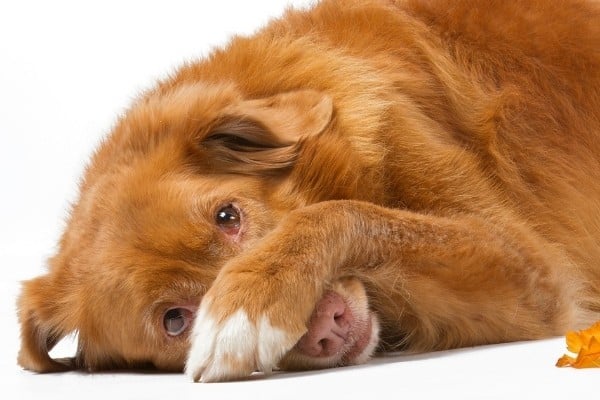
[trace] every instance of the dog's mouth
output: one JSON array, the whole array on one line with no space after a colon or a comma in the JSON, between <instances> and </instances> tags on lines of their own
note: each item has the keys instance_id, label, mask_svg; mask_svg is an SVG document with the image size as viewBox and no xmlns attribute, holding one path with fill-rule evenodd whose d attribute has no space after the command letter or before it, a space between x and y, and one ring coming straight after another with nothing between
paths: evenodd
<instances>
[{"instance_id":1,"label":"dog's mouth","mask_svg":"<svg viewBox=\"0 0 600 400\"><path fill-rule=\"evenodd\" d=\"M377 346L379 339L379 323L377 317L369 310L368 301L363 286L355 279L343 280L331 290L327 292L317 304L308 323L308 330L294 347L284 358L280 364L280 368L289 370L325 368L365 363L371 356Z\"/></svg>"}]
</instances>

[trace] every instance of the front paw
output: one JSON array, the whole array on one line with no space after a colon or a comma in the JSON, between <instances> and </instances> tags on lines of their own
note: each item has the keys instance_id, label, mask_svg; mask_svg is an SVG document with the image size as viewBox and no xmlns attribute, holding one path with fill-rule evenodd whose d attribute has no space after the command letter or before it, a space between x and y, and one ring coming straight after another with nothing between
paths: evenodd
<instances>
[{"instance_id":1,"label":"front paw","mask_svg":"<svg viewBox=\"0 0 600 400\"><path fill-rule=\"evenodd\" d=\"M186 366L186 372L194 381L211 382L244 378L256 370L269 374L280 360L297 342L304 332L290 327L274 325L268 310L258 310L250 304L246 307L232 307L236 302L228 298L210 296L203 300L194 323L191 339L192 343ZM251 303L250 298L245 301Z\"/></svg>"}]
</instances>

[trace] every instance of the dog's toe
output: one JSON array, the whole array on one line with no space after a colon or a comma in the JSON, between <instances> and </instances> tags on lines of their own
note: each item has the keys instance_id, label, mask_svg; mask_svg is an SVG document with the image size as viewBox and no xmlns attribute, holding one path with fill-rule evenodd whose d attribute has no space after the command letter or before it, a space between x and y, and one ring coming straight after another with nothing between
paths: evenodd
<instances>
[{"instance_id":1,"label":"dog's toe","mask_svg":"<svg viewBox=\"0 0 600 400\"><path fill-rule=\"evenodd\" d=\"M255 368L255 345L257 341L256 328L243 310L239 309L219 323L215 319L211 311L212 301L204 301L195 322L191 340L192 344L186 365L186 373L195 381L211 382L239 378L249 375Z\"/></svg>"}]
</instances>

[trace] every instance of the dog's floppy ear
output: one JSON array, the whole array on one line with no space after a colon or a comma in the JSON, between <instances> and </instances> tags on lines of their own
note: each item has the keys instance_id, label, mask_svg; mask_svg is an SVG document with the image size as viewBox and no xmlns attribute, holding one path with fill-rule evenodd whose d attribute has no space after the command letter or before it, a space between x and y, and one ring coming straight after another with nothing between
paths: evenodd
<instances>
[{"instance_id":1,"label":"dog's floppy ear","mask_svg":"<svg viewBox=\"0 0 600 400\"><path fill-rule=\"evenodd\" d=\"M24 282L22 292L18 302L18 314L21 327L21 347L18 357L18 362L23 368L38 372L54 372L74 369L75 360L70 358L62 359L52 359L48 353L60 340L74 330L73 325L74 311L66 304L68 295L58 288L61 284L54 281L50 275L46 275Z\"/></svg>"},{"instance_id":2,"label":"dog's floppy ear","mask_svg":"<svg viewBox=\"0 0 600 400\"><path fill-rule=\"evenodd\" d=\"M245 174L258 174L273 173L291 167L296 160L301 140L321 133L330 123L333 113L333 105L330 97L320 92L312 90L298 90L265 98L242 101L226 109L224 113L211 127L209 131L201 140L201 145L212 170Z\"/></svg>"}]
</instances>

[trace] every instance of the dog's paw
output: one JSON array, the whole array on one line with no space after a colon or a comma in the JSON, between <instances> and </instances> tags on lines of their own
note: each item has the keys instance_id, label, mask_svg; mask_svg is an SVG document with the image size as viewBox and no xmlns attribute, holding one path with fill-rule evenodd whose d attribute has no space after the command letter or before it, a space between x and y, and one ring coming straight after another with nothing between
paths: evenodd
<instances>
[{"instance_id":1,"label":"dog's paw","mask_svg":"<svg viewBox=\"0 0 600 400\"><path fill-rule=\"evenodd\" d=\"M269 374L280 360L297 342L302 335L302 331L291 332L282 327L273 326L271 320L266 312L251 316L243 307L229 310L217 299L208 297L203 300L199 311L195 320L191 338L191 347L186 365L186 372L194 381L211 382L237 379L245 377L257 370Z\"/></svg>"}]
</instances>

